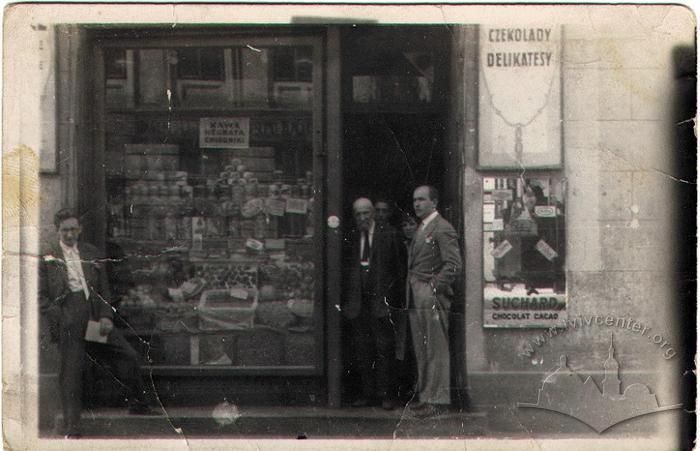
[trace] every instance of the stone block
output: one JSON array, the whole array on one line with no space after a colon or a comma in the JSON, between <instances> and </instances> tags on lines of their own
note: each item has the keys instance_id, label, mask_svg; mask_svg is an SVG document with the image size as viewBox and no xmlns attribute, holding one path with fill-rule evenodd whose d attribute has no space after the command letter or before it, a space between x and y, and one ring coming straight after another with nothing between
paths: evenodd
<instances>
[{"instance_id":1,"label":"stone block","mask_svg":"<svg viewBox=\"0 0 700 451\"><path fill-rule=\"evenodd\" d=\"M597 99L599 71L591 68L575 69L564 69L563 78L563 91L565 95L563 102L563 116L566 121L576 120L585 121L597 120L599 116L598 112L599 106Z\"/></svg>"},{"instance_id":2,"label":"stone block","mask_svg":"<svg viewBox=\"0 0 700 451\"><path fill-rule=\"evenodd\" d=\"M632 173L628 172L601 172L600 176L599 191L599 218L603 220L630 220L632 216L631 208L632 204Z\"/></svg>"},{"instance_id":3,"label":"stone block","mask_svg":"<svg viewBox=\"0 0 700 451\"><path fill-rule=\"evenodd\" d=\"M595 96L597 94L599 105L599 118L603 120L631 120L632 104L631 98L632 94L632 85L630 77L630 72L622 69L607 69L599 71L598 84L596 88L583 94Z\"/></svg>"},{"instance_id":4,"label":"stone block","mask_svg":"<svg viewBox=\"0 0 700 451\"><path fill-rule=\"evenodd\" d=\"M641 69L630 71L631 102L632 118L642 120L664 120L671 117L674 99L673 86L674 81L672 71L669 67L659 69Z\"/></svg>"},{"instance_id":5,"label":"stone block","mask_svg":"<svg viewBox=\"0 0 700 451\"><path fill-rule=\"evenodd\" d=\"M565 120L563 123L565 161L572 161L576 163L572 165L572 168L582 162L575 159L578 157L574 154L584 151L587 159L591 160L591 155L596 155L599 138L599 122L594 120Z\"/></svg>"},{"instance_id":6,"label":"stone block","mask_svg":"<svg viewBox=\"0 0 700 451\"><path fill-rule=\"evenodd\" d=\"M597 220L593 220L581 222L577 222L569 220L569 226L567 229L567 268L571 271L597 271L603 269L602 263L600 241L600 232Z\"/></svg>"},{"instance_id":7,"label":"stone block","mask_svg":"<svg viewBox=\"0 0 700 451\"><path fill-rule=\"evenodd\" d=\"M608 270L646 271L661 271L674 266L675 252L672 241L673 237L668 235L668 230L660 224L649 221L640 222L635 228L626 223L605 223L601 230L601 238L602 256L604 267Z\"/></svg>"},{"instance_id":8,"label":"stone block","mask_svg":"<svg viewBox=\"0 0 700 451\"><path fill-rule=\"evenodd\" d=\"M596 69L599 65L601 61L601 57L599 54L598 44L597 40L591 38L585 35L583 39L570 39L567 31L563 47L562 60L563 67L566 71L575 70Z\"/></svg>"},{"instance_id":9,"label":"stone block","mask_svg":"<svg viewBox=\"0 0 700 451\"><path fill-rule=\"evenodd\" d=\"M636 216L640 219L655 219L668 221L672 221L676 212L673 196L674 184L682 183L668 175L658 172L644 171L632 172L632 204L637 211Z\"/></svg>"},{"instance_id":10,"label":"stone block","mask_svg":"<svg viewBox=\"0 0 700 451\"><path fill-rule=\"evenodd\" d=\"M656 170L668 172L674 163L672 159L673 149L666 123L661 121L602 121L600 127L600 149L611 153L615 156L624 160L638 170Z\"/></svg>"}]
</instances>

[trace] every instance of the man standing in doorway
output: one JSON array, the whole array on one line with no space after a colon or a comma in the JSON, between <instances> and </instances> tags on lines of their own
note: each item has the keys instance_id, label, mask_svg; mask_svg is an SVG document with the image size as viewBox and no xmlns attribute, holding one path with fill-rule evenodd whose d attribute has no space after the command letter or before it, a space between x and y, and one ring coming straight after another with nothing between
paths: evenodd
<instances>
[{"instance_id":1,"label":"man standing in doorway","mask_svg":"<svg viewBox=\"0 0 700 451\"><path fill-rule=\"evenodd\" d=\"M375 218L376 222L386 224L391 224L392 222L393 211L390 202L384 198L380 197L375 200L374 204L375 214Z\"/></svg>"},{"instance_id":2,"label":"man standing in doorway","mask_svg":"<svg viewBox=\"0 0 700 451\"><path fill-rule=\"evenodd\" d=\"M384 409L390 410L395 407L397 387L395 378L397 350L396 329L401 317L397 314L405 298L406 251L396 232L390 225L377 222L374 218L374 207L368 198L359 198L352 204L356 227L353 237L348 288L344 301L343 313L350 323L354 353L362 387L362 395L351 403L355 407L367 406L378 397Z\"/></svg>"},{"instance_id":3,"label":"man standing in doorway","mask_svg":"<svg viewBox=\"0 0 700 451\"><path fill-rule=\"evenodd\" d=\"M112 320L113 313L110 301L110 292L103 258L95 246L79 241L81 229L77 215L65 208L56 213L54 220L58 237L42 255L40 270L39 302L41 311L48 319L52 340L57 341L60 355L59 384L66 438L80 438L80 419L82 406L83 372L86 360L101 361L109 360L114 367L118 384L128 390L129 413L150 415L155 414L147 405L142 382L138 370L138 355L125 339L119 330L114 328Z\"/></svg>"},{"instance_id":4,"label":"man standing in doorway","mask_svg":"<svg viewBox=\"0 0 700 451\"><path fill-rule=\"evenodd\" d=\"M420 186L414 190L413 202L416 215L421 220L410 247L408 259L407 297L411 330L417 365L418 374L416 392L419 399L413 410L424 415L434 414L447 407L450 402L450 361L448 341L448 315L453 294L452 284L462 268L462 264L457 235L452 225L437 213L438 191L433 186Z\"/></svg>"}]
</instances>

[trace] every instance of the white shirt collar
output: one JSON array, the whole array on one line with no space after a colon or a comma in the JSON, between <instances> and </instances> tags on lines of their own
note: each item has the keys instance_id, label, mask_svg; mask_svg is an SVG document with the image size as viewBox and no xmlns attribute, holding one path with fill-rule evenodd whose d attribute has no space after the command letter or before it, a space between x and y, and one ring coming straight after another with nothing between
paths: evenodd
<instances>
[{"instance_id":1,"label":"white shirt collar","mask_svg":"<svg viewBox=\"0 0 700 451\"><path fill-rule=\"evenodd\" d=\"M78 247L77 246L77 242L75 245L71 246L66 245L63 241L59 240L59 243L65 256L67 254L74 254L79 255Z\"/></svg>"},{"instance_id":2,"label":"white shirt collar","mask_svg":"<svg viewBox=\"0 0 700 451\"><path fill-rule=\"evenodd\" d=\"M430 222L436 217L438 216L438 212L436 211L434 211L424 219L423 220L421 223L421 229L425 229Z\"/></svg>"}]
</instances>

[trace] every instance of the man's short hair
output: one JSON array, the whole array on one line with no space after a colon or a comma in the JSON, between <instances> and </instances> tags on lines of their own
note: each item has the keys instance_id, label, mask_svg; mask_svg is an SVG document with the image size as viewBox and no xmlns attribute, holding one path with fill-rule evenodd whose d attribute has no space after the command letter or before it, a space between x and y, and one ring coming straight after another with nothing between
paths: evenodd
<instances>
[{"instance_id":1,"label":"man's short hair","mask_svg":"<svg viewBox=\"0 0 700 451\"><path fill-rule=\"evenodd\" d=\"M392 207L392 203L387 199L389 198L382 196L380 196L375 199L374 203L375 207L377 203L385 203L390 208Z\"/></svg>"},{"instance_id":2,"label":"man's short hair","mask_svg":"<svg viewBox=\"0 0 700 451\"><path fill-rule=\"evenodd\" d=\"M434 186L430 185L421 185L416 188L416 190L420 188L424 187L428 189L429 199L437 203L438 203L439 199L439 193L438 191Z\"/></svg>"},{"instance_id":3,"label":"man's short hair","mask_svg":"<svg viewBox=\"0 0 700 451\"><path fill-rule=\"evenodd\" d=\"M80 222L80 218L72 209L68 208L63 208L57 212L54 216L54 224L57 230L61 224L64 220L75 218Z\"/></svg>"},{"instance_id":4,"label":"man's short hair","mask_svg":"<svg viewBox=\"0 0 700 451\"><path fill-rule=\"evenodd\" d=\"M353 203L352 208L353 206L353 211L356 211L356 209L359 205L364 204L369 206L372 211L374 210L374 206L372 202L369 198L365 197L361 197L356 199Z\"/></svg>"}]
</instances>

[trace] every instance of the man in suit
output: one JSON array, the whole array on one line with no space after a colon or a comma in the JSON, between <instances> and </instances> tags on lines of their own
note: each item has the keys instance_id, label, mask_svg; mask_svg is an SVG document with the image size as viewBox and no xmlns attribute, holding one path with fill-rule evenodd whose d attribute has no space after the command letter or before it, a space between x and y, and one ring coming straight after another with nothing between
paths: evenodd
<instances>
[{"instance_id":1,"label":"man in suit","mask_svg":"<svg viewBox=\"0 0 700 451\"><path fill-rule=\"evenodd\" d=\"M452 284L462 269L462 263L457 234L452 225L437 213L438 191L433 186L420 186L414 190L414 211L421 221L415 233L408 256L407 297L411 332L418 372L416 392L419 402L414 406L414 410L425 415L430 415L447 408L450 402L450 373L448 339L448 314L453 293Z\"/></svg>"},{"instance_id":2,"label":"man in suit","mask_svg":"<svg viewBox=\"0 0 700 451\"><path fill-rule=\"evenodd\" d=\"M39 300L41 312L47 317L53 342L57 340L60 356L59 382L66 438L80 438L80 419L82 404L82 375L87 357L94 361L110 360L114 367L119 385L128 389L129 412L133 414L153 414L146 402L145 394L139 372L139 356L112 323L113 309L104 260L97 249L89 243L79 241L81 229L78 217L68 209L62 209L55 216L54 221L58 236L42 254L39 279ZM99 323L99 336L107 338L105 343L85 340L89 320Z\"/></svg>"},{"instance_id":3,"label":"man in suit","mask_svg":"<svg viewBox=\"0 0 700 451\"><path fill-rule=\"evenodd\" d=\"M354 407L366 406L379 395L383 409L390 410L394 408L396 396L395 363L398 353L396 335L397 325L401 320L401 310L405 297L404 293L406 264L406 251L396 232L390 225L376 222L374 218L374 207L368 198L358 198L352 206L357 227L354 232L350 260L348 288L344 297L343 314L350 322L353 345L362 386L362 395L353 402Z\"/></svg>"}]
</instances>

